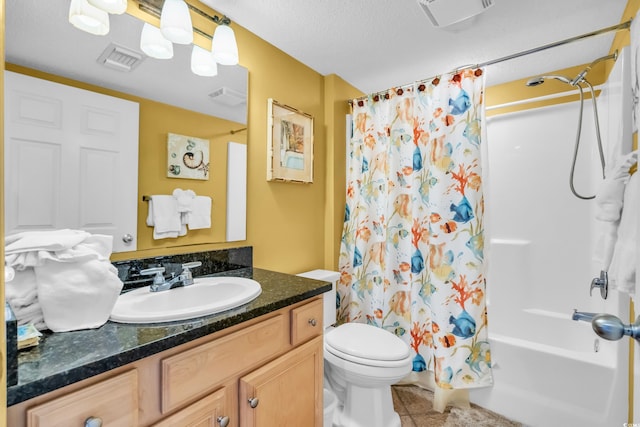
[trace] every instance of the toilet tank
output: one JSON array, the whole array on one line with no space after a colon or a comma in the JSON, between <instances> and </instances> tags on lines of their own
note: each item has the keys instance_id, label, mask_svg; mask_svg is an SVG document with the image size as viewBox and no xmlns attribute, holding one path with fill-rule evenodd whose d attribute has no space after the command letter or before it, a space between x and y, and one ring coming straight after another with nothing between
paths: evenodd
<instances>
[{"instance_id":1,"label":"toilet tank","mask_svg":"<svg viewBox=\"0 0 640 427\"><path fill-rule=\"evenodd\" d=\"M297 276L330 282L332 283L332 289L329 291L323 294L323 310L324 308L323 317L323 324L325 328L335 324L337 319L336 317L337 313L336 311L337 307L336 298L337 298L336 287L337 282L340 277L340 272L318 269L297 274L299 275Z\"/></svg>"}]
</instances>

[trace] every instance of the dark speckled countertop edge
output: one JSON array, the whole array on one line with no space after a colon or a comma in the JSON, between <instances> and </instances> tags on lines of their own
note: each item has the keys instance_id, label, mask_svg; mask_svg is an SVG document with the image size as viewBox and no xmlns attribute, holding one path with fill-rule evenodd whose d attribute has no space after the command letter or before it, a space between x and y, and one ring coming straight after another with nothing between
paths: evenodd
<instances>
[{"instance_id":1,"label":"dark speckled countertop edge","mask_svg":"<svg viewBox=\"0 0 640 427\"><path fill-rule=\"evenodd\" d=\"M39 346L19 354L18 384L7 388L7 406L14 405L60 388L100 374L255 318L316 296L331 290L331 285L326 282L258 269L248 268L232 272L228 275L252 278L261 283L263 290L261 295L253 301L241 307L211 316L203 317L182 322L170 322L152 325L108 323L97 329L45 335ZM89 355L83 354L82 347L93 349Z\"/></svg>"}]
</instances>

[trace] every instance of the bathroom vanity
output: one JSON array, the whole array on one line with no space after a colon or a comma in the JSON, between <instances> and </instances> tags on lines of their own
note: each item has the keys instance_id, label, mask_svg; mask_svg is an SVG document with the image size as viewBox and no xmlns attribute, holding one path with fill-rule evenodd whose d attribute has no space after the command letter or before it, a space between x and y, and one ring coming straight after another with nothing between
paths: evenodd
<instances>
[{"instance_id":1,"label":"bathroom vanity","mask_svg":"<svg viewBox=\"0 0 640 427\"><path fill-rule=\"evenodd\" d=\"M45 335L39 346L19 353L18 384L8 388L8 425L13 427L86 426L260 426L283 425L322 426L323 407L322 293L331 289L330 283L253 268L241 268L218 274L255 279L262 285L262 294L250 303L236 309L187 321L143 325L108 322L99 329Z\"/></svg>"}]
</instances>

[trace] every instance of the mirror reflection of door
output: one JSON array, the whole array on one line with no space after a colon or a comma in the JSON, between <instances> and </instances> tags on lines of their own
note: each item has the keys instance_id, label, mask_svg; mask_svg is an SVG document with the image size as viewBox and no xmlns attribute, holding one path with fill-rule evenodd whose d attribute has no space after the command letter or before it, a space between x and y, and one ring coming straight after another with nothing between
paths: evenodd
<instances>
[{"instance_id":1,"label":"mirror reflection of door","mask_svg":"<svg viewBox=\"0 0 640 427\"><path fill-rule=\"evenodd\" d=\"M125 94L135 101L137 97L193 112L198 117L190 121L190 127L181 133L214 140L223 147L218 151L222 154L211 164L219 164L216 188L214 222L218 229L206 236L201 235L195 243L210 243L226 241L227 197L241 197L240 205L246 204L243 193L227 191L226 152L228 142L246 143L246 132L232 136L228 131L246 128L248 71L242 66L220 66L216 77L203 77L193 74L189 68L192 45L174 45L174 57L170 60L160 60L147 57L139 50L143 21L128 14L110 16L110 30L106 36L96 36L79 30L68 23L68 2L43 2L36 0L6 0L6 61L8 70L38 76L39 72L49 73L61 82L66 78ZM145 102L140 107L140 139L143 143L140 147L141 174L148 175L152 166L149 157L166 155L166 146L158 150L160 142L166 145L167 133L180 131L173 128L163 129L162 125L167 123L165 117L149 118L145 113ZM147 235L143 219L147 205L139 202L143 195L167 192L169 188L189 188L189 180L177 180L157 186L158 181L145 179L136 187L138 207L137 222L138 232L142 232L137 242L145 248L156 244ZM105 56L106 51L114 48L118 51L132 52L131 57L139 56L139 62L129 71L99 63L98 59ZM200 118L202 114L222 120L225 127L215 134L205 124L201 135L197 123L205 123ZM229 94L235 94L234 102L229 102ZM171 242L175 246L192 242ZM132 246L125 250L135 250L135 238ZM161 152L149 153L149 147ZM54 203L61 204L62 200L56 197ZM93 194L101 191L95 186ZM43 35L47 36L47 42L43 43ZM208 189L201 192L214 193ZM36 186L35 179L30 185ZM107 64L112 60L107 57ZM115 236L118 241L122 236ZM241 165L243 171L246 165Z\"/></svg>"}]
</instances>

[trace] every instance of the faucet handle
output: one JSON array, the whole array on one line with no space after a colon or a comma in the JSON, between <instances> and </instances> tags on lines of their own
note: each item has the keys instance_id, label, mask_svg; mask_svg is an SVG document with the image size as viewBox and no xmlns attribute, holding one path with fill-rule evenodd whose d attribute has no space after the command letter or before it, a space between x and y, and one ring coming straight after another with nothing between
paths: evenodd
<instances>
[{"instance_id":1,"label":"faucet handle","mask_svg":"<svg viewBox=\"0 0 640 427\"><path fill-rule=\"evenodd\" d=\"M594 288L600 288L601 297L604 299L607 299L608 293L608 275L607 271L601 270L600 276L593 279L590 286L590 297Z\"/></svg>"},{"instance_id":2,"label":"faucet handle","mask_svg":"<svg viewBox=\"0 0 640 427\"><path fill-rule=\"evenodd\" d=\"M183 270L181 274L183 277L183 284L184 286L191 285L194 283L192 274L190 270L190 268L195 268L200 266L203 264L199 261L192 261L194 262L190 262L182 264L182 266Z\"/></svg>"},{"instance_id":3,"label":"faucet handle","mask_svg":"<svg viewBox=\"0 0 640 427\"><path fill-rule=\"evenodd\" d=\"M186 270L193 268L199 267L203 264L202 263L201 261L195 261L191 262L183 263L182 266L183 269Z\"/></svg>"},{"instance_id":4,"label":"faucet handle","mask_svg":"<svg viewBox=\"0 0 640 427\"><path fill-rule=\"evenodd\" d=\"M164 278L163 273L165 272L165 268L163 267L155 267L146 269L140 271L139 274L144 275L155 275L153 281L154 284L160 284L164 283Z\"/></svg>"}]
</instances>

